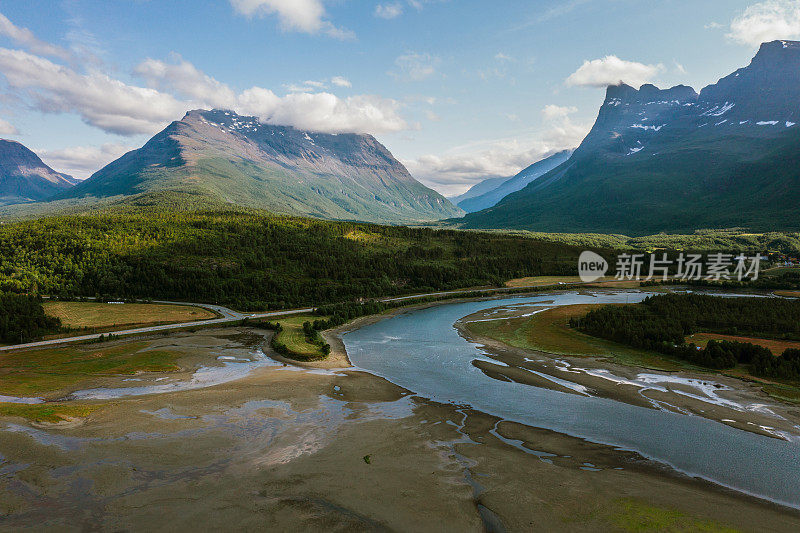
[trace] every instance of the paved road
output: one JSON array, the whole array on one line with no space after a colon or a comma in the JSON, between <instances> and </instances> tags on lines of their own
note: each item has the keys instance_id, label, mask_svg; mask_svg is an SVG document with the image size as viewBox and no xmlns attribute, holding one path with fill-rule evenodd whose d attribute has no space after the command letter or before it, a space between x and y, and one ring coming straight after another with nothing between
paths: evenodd
<instances>
[{"instance_id":1,"label":"paved road","mask_svg":"<svg viewBox=\"0 0 800 533\"><path fill-rule=\"evenodd\" d=\"M314 308L309 308L259 313L241 313L219 305L154 300L153 303L173 304L194 306L209 309L219 313L223 317L214 319L182 323L170 324L132 329L114 331L101 334L93 334L71 337L54 339L0 347L0 352L5 352L20 349L43 347L95 340L104 335L127 336L216 324L223 324L237 321L247 318L259 319L290 315L313 313ZM528 287L479 289L468 289L377 299L383 302L397 302L428 297L450 296L476 292L504 292L528 288L537 288L542 286L532 286ZM582 284L570 282L561 284L553 287L562 287Z\"/></svg>"}]
</instances>

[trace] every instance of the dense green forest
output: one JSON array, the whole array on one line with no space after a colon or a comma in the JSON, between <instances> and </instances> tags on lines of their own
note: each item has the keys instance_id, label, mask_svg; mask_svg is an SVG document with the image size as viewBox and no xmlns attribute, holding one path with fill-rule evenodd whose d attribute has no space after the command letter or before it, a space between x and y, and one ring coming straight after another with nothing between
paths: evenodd
<instances>
[{"instance_id":1,"label":"dense green forest","mask_svg":"<svg viewBox=\"0 0 800 533\"><path fill-rule=\"evenodd\" d=\"M22 343L30 341L49 333L57 332L61 326L60 319L45 315L40 298L31 295L13 294L0 294L0 342L7 343Z\"/></svg>"},{"instance_id":2,"label":"dense green forest","mask_svg":"<svg viewBox=\"0 0 800 533\"><path fill-rule=\"evenodd\" d=\"M757 280L729 281L724 281L692 280L682 281L681 284L690 286L720 288L734 290L745 289L768 290L766 291L779 289L790 290L796 290L800 289L800 270L792 270L790 271L785 271L774 274L762 274Z\"/></svg>"},{"instance_id":3,"label":"dense green forest","mask_svg":"<svg viewBox=\"0 0 800 533\"><path fill-rule=\"evenodd\" d=\"M551 233L516 231L505 232L509 234L529 236L533 238L575 246L622 250L651 251L661 250L711 252L725 251L748 254L773 252L788 253L800 253L800 233L792 232L771 232L757 234L738 229L728 230L699 230L689 234L671 234L663 233L645 236L632 237L624 235L591 233Z\"/></svg>"},{"instance_id":4,"label":"dense green forest","mask_svg":"<svg viewBox=\"0 0 800 533\"><path fill-rule=\"evenodd\" d=\"M775 357L768 349L748 343L721 341L710 341L705 349L686 343L686 336L701 332L751 336L766 338L800 339L800 301L762 298L736 298L691 294L666 294L649 297L642 303L630 306L605 306L590 312L585 316L571 321L572 326L588 334L635 347L652 350L682 359L704 367L719 369L731 368L739 364L750 365L753 375L800 380L800 354L790 349L780 357Z\"/></svg>"},{"instance_id":5,"label":"dense green forest","mask_svg":"<svg viewBox=\"0 0 800 533\"><path fill-rule=\"evenodd\" d=\"M201 211L174 213L162 209L56 217L0 225L0 292L31 293L66 297L106 295L123 298L147 298L222 303L246 310L286 308L474 286L498 285L511 278L540 275L573 275L580 249L561 244L520 236L324 221L247 212Z\"/></svg>"}]
</instances>

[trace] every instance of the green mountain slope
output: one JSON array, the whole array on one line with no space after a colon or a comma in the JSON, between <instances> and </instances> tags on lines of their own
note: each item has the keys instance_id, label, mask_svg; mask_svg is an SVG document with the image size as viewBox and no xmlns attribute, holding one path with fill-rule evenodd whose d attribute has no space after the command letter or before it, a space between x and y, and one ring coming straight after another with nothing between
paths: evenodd
<instances>
[{"instance_id":1,"label":"green mountain slope","mask_svg":"<svg viewBox=\"0 0 800 533\"><path fill-rule=\"evenodd\" d=\"M264 125L252 117L243 117L229 111L190 111L182 120L173 123L146 143L141 149L130 152L97 172L89 179L56 198L60 200L80 199L90 202L162 192L185 193L208 197L210 201L268 210L274 213L311 216L320 218L358 220L393 223L408 223L433 220L460 215L461 211L439 194L416 181L391 153L372 136L351 134L324 134L300 131L290 127Z\"/></svg>"},{"instance_id":2,"label":"green mountain slope","mask_svg":"<svg viewBox=\"0 0 800 533\"><path fill-rule=\"evenodd\" d=\"M568 161L487 210L465 216L461 225L470 228L508 228L566 232L604 232L637 235L660 232L691 231L702 228L746 227L758 231L797 229L800 225L800 50L800 42L778 41L763 45L751 64L698 93L683 85L662 91L649 84L637 90L625 85L610 87L594 128Z\"/></svg>"}]
</instances>

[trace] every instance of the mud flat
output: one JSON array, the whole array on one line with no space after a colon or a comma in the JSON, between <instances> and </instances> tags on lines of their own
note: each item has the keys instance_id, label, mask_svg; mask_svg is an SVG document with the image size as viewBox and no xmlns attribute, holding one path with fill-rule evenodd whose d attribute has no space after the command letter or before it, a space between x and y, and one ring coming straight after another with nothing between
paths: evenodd
<instances>
[{"instance_id":1,"label":"mud flat","mask_svg":"<svg viewBox=\"0 0 800 533\"><path fill-rule=\"evenodd\" d=\"M97 407L77 424L35 424L20 418L0 418L0 530L29 529L63 531L92 529L137 531L207 529L466 531L528 531L532 529L581 531L642 530L653 524L676 530L797 531L800 517L796 511L695 479L629 451L494 416L462 404L437 401L358 368L304 368L273 361L268 346L269 332L246 328L232 328L151 338L152 348L180 350L180 372L102 378L71 392L117 390L113 398L72 401ZM204 382L200 388L149 389L146 394L124 394L126 388L159 387L165 383L192 382L200 370L238 366L248 370L234 379ZM372 318L361 323L384 324Z\"/></svg>"},{"instance_id":2,"label":"mud flat","mask_svg":"<svg viewBox=\"0 0 800 533\"><path fill-rule=\"evenodd\" d=\"M478 344L489 360L477 361L473 364L488 374L530 385L574 394L602 397L634 405L705 417L750 432L800 442L800 407L794 404L777 401L762 391L762 384L750 382L717 373L684 371L663 372L626 364L616 364L610 357L596 356L570 356L511 346L500 341L473 333L469 324L490 320L510 320L531 315L549 308L545 305L538 305L484 310L463 318L454 324L460 335L472 343Z\"/></svg>"}]
</instances>

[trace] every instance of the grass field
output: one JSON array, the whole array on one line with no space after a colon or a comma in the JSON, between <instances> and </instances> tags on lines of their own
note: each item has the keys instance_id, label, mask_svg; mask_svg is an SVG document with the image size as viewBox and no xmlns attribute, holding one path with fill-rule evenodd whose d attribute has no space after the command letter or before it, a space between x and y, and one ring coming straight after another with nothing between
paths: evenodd
<instances>
[{"instance_id":1,"label":"grass field","mask_svg":"<svg viewBox=\"0 0 800 533\"><path fill-rule=\"evenodd\" d=\"M587 284L582 282L579 276L536 276L509 280L505 284L506 287L512 288L536 286L544 286L566 284L581 284L586 287L593 288L640 288L642 283L638 280L618 280L614 277L607 276L593 282Z\"/></svg>"},{"instance_id":2,"label":"grass field","mask_svg":"<svg viewBox=\"0 0 800 533\"><path fill-rule=\"evenodd\" d=\"M90 345L49 349L43 350L11 352L0 357L0 395L27 397L37 397L57 393L61 394L72 391L81 383L97 377L110 375L131 374L139 372L166 372L179 370L174 361L181 355L177 352L160 350L145 350L147 343L133 342L117 346Z\"/></svg>"},{"instance_id":3,"label":"grass field","mask_svg":"<svg viewBox=\"0 0 800 533\"><path fill-rule=\"evenodd\" d=\"M514 288L519 287L535 286L556 285L560 283L580 283L581 279L577 276L537 276L533 277L529 277L509 280L505 284L506 287Z\"/></svg>"},{"instance_id":4,"label":"grass field","mask_svg":"<svg viewBox=\"0 0 800 533\"><path fill-rule=\"evenodd\" d=\"M791 348L800 349L800 341L780 340L726 335L710 333L698 333L687 337L686 342L690 343L692 342L699 346L705 347L710 340L721 340L755 344L770 349L774 355L780 355L786 350Z\"/></svg>"},{"instance_id":5,"label":"grass field","mask_svg":"<svg viewBox=\"0 0 800 533\"><path fill-rule=\"evenodd\" d=\"M767 277L776 277L781 275L785 273L794 272L800 272L800 267L777 267L769 269L763 271L763 275Z\"/></svg>"},{"instance_id":6,"label":"grass field","mask_svg":"<svg viewBox=\"0 0 800 533\"><path fill-rule=\"evenodd\" d=\"M601 339L588 336L568 326L570 318L583 316L598 305L588 304L556 307L536 314L530 317L492 321L471 322L466 324L467 329L477 335L491 338L515 347L563 355L609 356L622 363L664 370L679 370L687 368L685 364L667 359L658 354L634 349Z\"/></svg>"},{"instance_id":7,"label":"grass field","mask_svg":"<svg viewBox=\"0 0 800 533\"><path fill-rule=\"evenodd\" d=\"M800 291L783 290L779 290L774 292L775 295L779 296L795 298L800 298Z\"/></svg>"},{"instance_id":8,"label":"grass field","mask_svg":"<svg viewBox=\"0 0 800 533\"><path fill-rule=\"evenodd\" d=\"M63 326L73 329L100 329L115 326L140 326L169 323L177 323L211 319L217 316L214 312L199 307L164 304L112 304L92 302L62 302L47 302L43 304L46 314L59 318Z\"/></svg>"},{"instance_id":9,"label":"grass field","mask_svg":"<svg viewBox=\"0 0 800 533\"><path fill-rule=\"evenodd\" d=\"M320 346L307 342L306 336L303 327L303 323L307 321L312 322L316 319L320 319L322 317L306 315L307 316L297 316L279 320L279 322L284 330L277 334L275 341L284 344L291 353L290 355L301 360L318 360L327 357Z\"/></svg>"},{"instance_id":10,"label":"grass field","mask_svg":"<svg viewBox=\"0 0 800 533\"><path fill-rule=\"evenodd\" d=\"M20 417L37 422L56 423L73 418L84 418L97 409L95 406L66 404L60 403L51 403L31 405L6 403L0 403L0 416L15 417Z\"/></svg>"},{"instance_id":11,"label":"grass field","mask_svg":"<svg viewBox=\"0 0 800 533\"><path fill-rule=\"evenodd\" d=\"M654 506L639 500L627 498L614 501L609 511L611 520L621 530L632 532L664 531L675 532L702 532L733 533L737 531L719 523L711 521L697 519L677 510Z\"/></svg>"}]
</instances>

